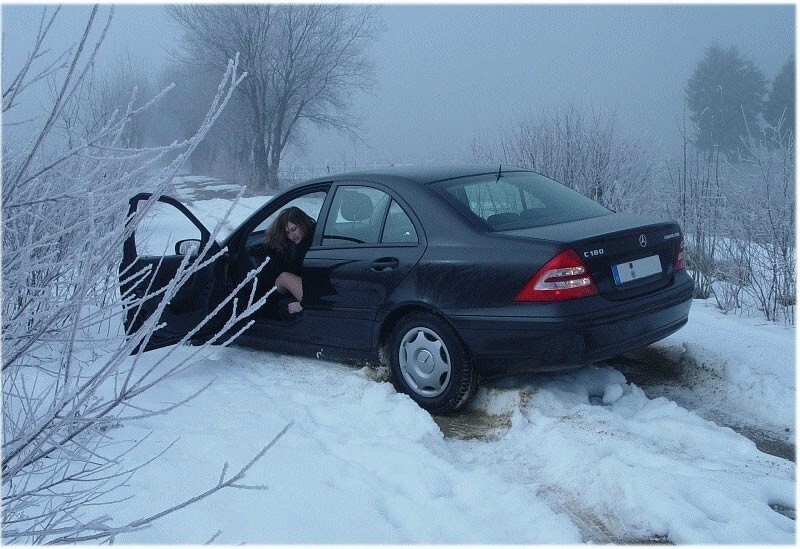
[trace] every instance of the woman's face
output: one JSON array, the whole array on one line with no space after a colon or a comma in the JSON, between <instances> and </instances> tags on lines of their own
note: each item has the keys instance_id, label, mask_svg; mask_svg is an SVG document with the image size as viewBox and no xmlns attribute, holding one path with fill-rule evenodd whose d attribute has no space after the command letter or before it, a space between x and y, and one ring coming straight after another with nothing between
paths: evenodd
<instances>
[{"instance_id":1,"label":"woman's face","mask_svg":"<svg viewBox=\"0 0 800 549\"><path fill-rule=\"evenodd\" d=\"M288 239L294 243L298 244L302 241L305 236L305 234L302 227L293 223L290 221L288 221L285 227L285 233Z\"/></svg>"}]
</instances>

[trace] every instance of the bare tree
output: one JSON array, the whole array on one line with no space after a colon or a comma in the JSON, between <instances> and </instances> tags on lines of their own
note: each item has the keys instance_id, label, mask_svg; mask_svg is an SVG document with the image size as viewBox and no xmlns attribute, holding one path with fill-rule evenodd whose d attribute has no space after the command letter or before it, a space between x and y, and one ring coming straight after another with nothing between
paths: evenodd
<instances>
[{"instance_id":1,"label":"bare tree","mask_svg":"<svg viewBox=\"0 0 800 549\"><path fill-rule=\"evenodd\" d=\"M651 156L638 141L621 136L616 128L616 116L584 111L572 105L559 112L544 112L521 121L516 127L501 135L496 146L477 143L473 144L473 157L480 161L501 162L529 168L557 180L615 210L629 210L637 205L637 199L649 188L653 162Z\"/></svg>"},{"instance_id":2,"label":"bare tree","mask_svg":"<svg viewBox=\"0 0 800 549\"><path fill-rule=\"evenodd\" d=\"M740 158L726 155L717 150L711 153L693 145L693 140L684 122L681 131L683 138L683 158L678 168L670 171L671 192L665 195L665 203L672 204L671 210L680 220L686 232L687 260L695 281L695 296L702 299L714 297L719 308L725 311L744 310L754 305L768 320L794 323L796 271L795 223L795 161L793 132L782 129L783 120L779 120L774 131L742 139L738 148L744 152Z\"/></svg>"},{"instance_id":3,"label":"bare tree","mask_svg":"<svg viewBox=\"0 0 800 549\"><path fill-rule=\"evenodd\" d=\"M768 320L776 321L781 319L793 324L796 292L796 240L795 145L793 130L784 129L785 118L781 118L776 125L776 130L770 138L758 139L751 137L743 143L746 155L740 171L745 200L739 201L740 225L750 248L750 271L752 275L747 290L754 299Z\"/></svg>"},{"instance_id":4,"label":"bare tree","mask_svg":"<svg viewBox=\"0 0 800 549\"><path fill-rule=\"evenodd\" d=\"M221 178L233 183L246 183L259 180L258 174L254 169L252 147L253 139L247 128L248 124L243 122L249 119L249 110L243 102L234 99L228 105L195 153L189 160L189 167L192 173ZM171 63L158 78L159 86L175 83L174 92L157 106L148 131L149 136L159 136L162 142L189 135L203 115L203 105L213 96L215 89L216 69L188 66L182 63Z\"/></svg>"},{"instance_id":5,"label":"bare tree","mask_svg":"<svg viewBox=\"0 0 800 549\"><path fill-rule=\"evenodd\" d=\"M687 262L695 281L694 297L706 300L712 296L713 285L717 278L719 248L730 218L726 193L723 187L730 165L718 149L712 156L692 145L692 138L686 126L686 117L684 114L681 130L683 152L679 167L669 170L669 176L673 183L673 189L677 190L677 216L686 234L686 244Z\"/></svg>"},{"instance_id":6,"label":"bare tree","mask_svg":"<svg viewBox=\"0 0 800 549\"><path fill-rule=\"evenodd\" d=\"M205 118L191 139L163 147L136 149L121 145L129 123L152 104L150 100L138 109L129 103L71 145L56 130L56 123L88 78L103 37L93 44L88 38L101 10L95 5L75 51L48 64L43 48L52 19L48 17L22 72L3 93L4 112L20 101L32 78L45 73L60 79L49 113L41 129L31 141L3 141L2 328L3 444L2 448L3 542L48 543L113 540L119 534L143 527L158 518L217 491L239 486L249 467L266 452L276 439L263 447L250 463L231 475L226 468L210 489L191 499L119 526L101 510L113 500L115 490L145 464L123 465L127 449L113 438L112 429L128 419L167 412L141 409L136 398L188 366L166 354L157 364L144 366L137 351L151 338L165 305L191 276L214 259L207 247L194 262L186 258L172 283L159 292L145 291L139 299L120 291L120 275L126 289L145 282L147 273L125 270L118 272L123 244L140 221L139 215L127 219L127 199L132 190L150 187L158 196L205 135L241 81L235 61L230 62ZM127 335L121 331L122 304L133 308L158 295L163 304L139 329ZM247 300L232 307L234 313L216 339L228 336L262 301ZM164 169L154 169L166 155L174 158ZM101 26L108 29L114 8ZM43 61L47 68L39 72L34 65ZM255 271L242 286L254 283Z\"/></svg>"},{"instance_id":7,"label":"bare tree","mask_svg":"<svg viewBox=\"0 0 800 549\"><path fill-rule=\"evenodd\" d=\"M8 112L17 105L17 99L31 86L46 79L58 71L67 69L70 50L66 49L59 55L51 58L47 57L47 51L44 44L52 26L59 14L61 7L57 6L53 11L46 9L42 10L36 37L33 46L26 59L21 70L11 79L9 84L2 91L2 112ZM42 67L41 60L46 61Z\"/></svg>"},{"instance_id":8,"label":"bare tree","mask_svg":"<svg viewBox=\"0 0 800 549\"><path fill-rule=\"evenodd\" d=\"M153 82L144 71L129 54L120 57L113 65L110 71L93 68L90 77L82 80L59 117L59 125L62 132L73 146L100 130L107 121L130 108L137 109L154 96L156 92ZM119 142L121 146L133 148L143 148L147 143L147 129L154 124L153 107L138 112L137 116L128 121ZM58 90L50 90L54 97Z\"/></svg>"},{"instance_id":9,"label":"bare tree","mask_svg":"<svg viewBox=\"0 0 800 549\"><path fill-rule=\"evenodd\" d=\"M376 32L375 8L337 5L281 5L245 4L206 6L201 5L169 6L169 12L184 30L185 62L199 66L219 68L223 61L238 53L248 77L239 90L238 99L244 107L244 119L238 121L240 126L246 125L248 132L244 137L251 162L257 175L256 186L276 188L278 184L278 170L286 147L298 138L305 124L353 132L356 122L347 109L352 92L370 87L372 68L364 49Z\"/></svg>"}]
</instances>

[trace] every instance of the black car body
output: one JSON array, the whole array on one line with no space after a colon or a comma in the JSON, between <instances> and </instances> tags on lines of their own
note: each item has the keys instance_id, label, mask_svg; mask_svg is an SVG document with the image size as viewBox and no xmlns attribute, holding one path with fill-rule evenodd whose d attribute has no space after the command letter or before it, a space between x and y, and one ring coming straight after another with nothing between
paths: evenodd
<instances>
[{"instance_id":1,"label":"black car body","mask_svg":"<svg viewBox=\"0 0 800 549\"><path fill-rule=\"evenodd\" d=\"M297 204L318 221L312 243L303 263L304 312L299 315L282 314L277 293L252 317L255 322L235 342L284 352L301 353L332 359L379 359L382 353L391 366L394 384L430 411L451 411L464 404L475 389L479 373L489 375L571 368L613 357L664 338L687 323L694 283L684 268L682 232L678 224L636 215L615 213L556 182L528 170L480 167L406 168L344 174L309 181L271 199L219 244L210 241L211 235L184 207L168 197L160 199L181 211L195 228L194 248L209 246L224 253L181 290L183 298L173 300L160 317L166 324L148 343L149 349L177 342L265 257L264 230L281 209ZM141 253L134 233L126 244L122 268L126 273L142 265L159 265L158 273L139 288L167 285L184 256ZM134 331L153 309L144 307L128 311L127 328ZM262 292L271 287L277 274L266 267L257 280ZM131 200L131 214L150 196L141 194ZM220 328L212 323L197 335ZM133 294L143 291L129 285Z\"/></svg>"}]
</instances>

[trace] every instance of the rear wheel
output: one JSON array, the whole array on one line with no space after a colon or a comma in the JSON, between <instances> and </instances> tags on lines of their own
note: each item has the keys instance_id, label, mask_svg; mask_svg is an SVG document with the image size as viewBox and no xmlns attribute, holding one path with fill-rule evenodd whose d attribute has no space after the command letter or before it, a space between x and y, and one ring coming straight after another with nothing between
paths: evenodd
<instances>
[{"instance_id":1,"label":"rear wheel","mask_svg":"<svg viewBox=\"0 0 800 549\"><path fill-rule=\"evenodd\" d=\"M464 347L454 330L443 319L428 313L416 313L405 317L395 327L390 337L388 349L393 382L399 391L406 393L422 407L433 413L444 413L454 411L461 407L469 400L477 386L477 375L465 352Z\"/></svg>"}]
</instances>

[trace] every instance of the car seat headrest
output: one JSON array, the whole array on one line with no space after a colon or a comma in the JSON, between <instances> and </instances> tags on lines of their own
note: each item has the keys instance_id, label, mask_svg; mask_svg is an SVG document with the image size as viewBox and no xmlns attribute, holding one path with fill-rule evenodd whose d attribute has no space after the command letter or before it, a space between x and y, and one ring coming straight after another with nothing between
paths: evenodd
<instances>
[{"instance_id":1,"label":"car seat headrest","mask_svg":"<svg viewBox=\"0 0 800 549\"><path fill-rule=\"evenodd\" d=\"M343 194L341 208L341 214L344 219L348 221L362 221L370 218L373 212L373 205L371 199L363 193L353 191L349 191L345 194Z\"/></svg>"}]
</instances>

